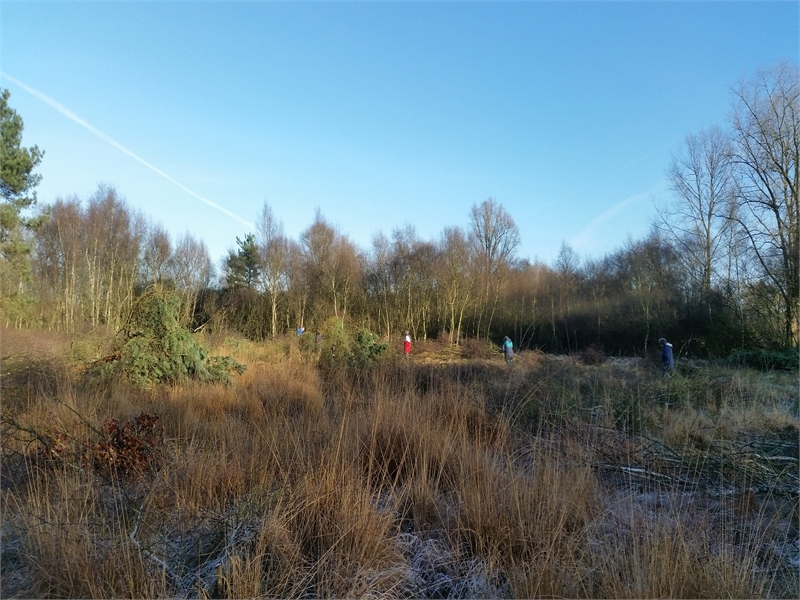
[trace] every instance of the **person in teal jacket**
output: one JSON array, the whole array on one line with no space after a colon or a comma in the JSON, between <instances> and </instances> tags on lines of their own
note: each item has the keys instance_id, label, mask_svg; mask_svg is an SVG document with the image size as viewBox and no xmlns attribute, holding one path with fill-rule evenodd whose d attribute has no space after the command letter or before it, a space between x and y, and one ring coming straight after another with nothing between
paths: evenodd
<instances>
[{"instance_id":1,"label":"person in teal jacket","mask_svg":"<svg viewBox=\"0 0 800 600\"><path fill-rule=\"evenodd\" d=\"M513 347L513 343L508 336L505 336L501 346L503 352L505 356L505 359L508 366L511 366L513 360L514 352Z\"/></svg>"}]
</instances>

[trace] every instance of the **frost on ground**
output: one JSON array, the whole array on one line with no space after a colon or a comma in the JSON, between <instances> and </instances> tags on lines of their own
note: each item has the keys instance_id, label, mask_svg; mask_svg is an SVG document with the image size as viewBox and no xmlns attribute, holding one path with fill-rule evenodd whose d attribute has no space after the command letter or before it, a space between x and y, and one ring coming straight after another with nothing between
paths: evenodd
<instances>
[{"instance_id":1,"label":"frost on ground","mask_svg":"<svg viewBox=\"0 0 800 600\"><path fill-rule=\"evenodd\" d=\"M413 533L403 533L397 539L407 559L407 592L411 597L464 599L469 598L512 598L513 594L507 581L496 575L492 575L487 564L476 558L458 560L455 553L446 542L433 538L425 539Z\"/></svg>"}]
</instances>

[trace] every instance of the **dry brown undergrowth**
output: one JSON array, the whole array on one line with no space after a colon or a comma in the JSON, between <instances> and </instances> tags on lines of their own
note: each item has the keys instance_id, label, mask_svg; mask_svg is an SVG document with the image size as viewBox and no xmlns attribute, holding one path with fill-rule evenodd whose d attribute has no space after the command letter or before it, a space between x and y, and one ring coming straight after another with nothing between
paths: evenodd
<instances>
[{"instance_id":1,"label":"dry brown undergrowth","mask_svg":"<svg viewBox=\"0 0 800 600\"><path fill-rule=\"evenodd\" d=\"M756 489L754 482L770 464L751 457L728 466L730 488L715 488L701 459L715 459L717 444L782 440L783 431L797 432L796 401L779 382L764 386L745 372L726 373L725 394L698 376L677 378L668 389L641 364L589 363L522 353L509 371L499 359L386 364L375 370L323 378L315 367L290 352L241 343L238 359L251 367L232 387L191 384L142 393L122 386L94 390L78 387L62 344L23 362L3 361L2 597L584 597L794 597L797 572L791 546L797 538L797 500ZM81 452L43 457L39 450L46 435L60 432L70 448L97 442L105 418L132 419L144 412L156 415L166 441L159 467L128 478L77 459ZM735 479L741 470L746 486Z\"/></svg>"}]
</instances>

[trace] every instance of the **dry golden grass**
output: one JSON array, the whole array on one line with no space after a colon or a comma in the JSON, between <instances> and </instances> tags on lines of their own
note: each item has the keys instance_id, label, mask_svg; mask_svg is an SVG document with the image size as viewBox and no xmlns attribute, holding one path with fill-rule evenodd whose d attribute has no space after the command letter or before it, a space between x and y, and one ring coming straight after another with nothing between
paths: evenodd
<instances>
[{"instance_id":1,"label":"dry golden grass","mask_svg":"<svg viewBox=\"0 0 800 600\"><path fill-rule=\"evenodd\" d=\"M15 566L3 573L4 597L32 597L97 598L118 595L121 589L133 597L152 597L163 593L164 586L156 581L139 553L133 548L120 528L124 526L119 505L103 506L105 499L93 482L82 473L67 467L31 479L27 487L15 494L3 492L3 562Z\"/></svg>"},{"instance_id":2,"label":"dry golden grass","mask_svg":"<svg viewBox=\"0 0 800 600\"><path fill-rule=\"evenodd\" d=\"M461 362L387 363L368 372L338 372L327 377L276 342L267 347L229 339L223 343L249 368L232 386L188 384L141 392L119 385L100 389L79 385L63 344L19 362L4 362L3 377L2 597L529 597L792 597L797 591L784 549L797 537L796 503L754 489L734 496L712 495L700 457L713 458L715 443L736 443L742 434L792 441L785 432L797 427L796 398L780 379L763 380L744 372L673 380L670 388L639 365L631 368L522 353L509 371L499 358ZM126 421L143 412L155 413L164 429L164 460L137 478L119 479L95 470L88 456L107 416ZM61 432L70 451L42 455L42 440ZM661 479L642 477L659 467Z\"/></svg>"},{"instance_id":3,"label":"dry golden grass","mask_svg":"<svg viewBox=\"0 0 800 600\"><path fill-rule=\"evenodd\" d=\"M705 448L709 447L715 432L715 424L711 418L702 411L698 411L692 407L685 407L679 411L666 411L664 418L663 439L668 445L681 447L691 443Z\"/></svg>"}]
</instances>

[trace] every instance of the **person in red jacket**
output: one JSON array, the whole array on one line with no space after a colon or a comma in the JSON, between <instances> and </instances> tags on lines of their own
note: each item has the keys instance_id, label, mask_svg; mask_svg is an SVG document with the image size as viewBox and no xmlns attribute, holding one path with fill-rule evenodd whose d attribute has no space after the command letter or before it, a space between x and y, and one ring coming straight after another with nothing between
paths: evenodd
<instances>
[{"instance_id":1,"label":"person in red jacket","mask_svg":"<svg viewBox=\"0 0 800 600\"><path fill-rule=\"evenodd\" d=\"M411 337L409 331L405 331L404 344L404 351L406 359L410 358L411 348Z\"/></svg>"}]
</instances>

